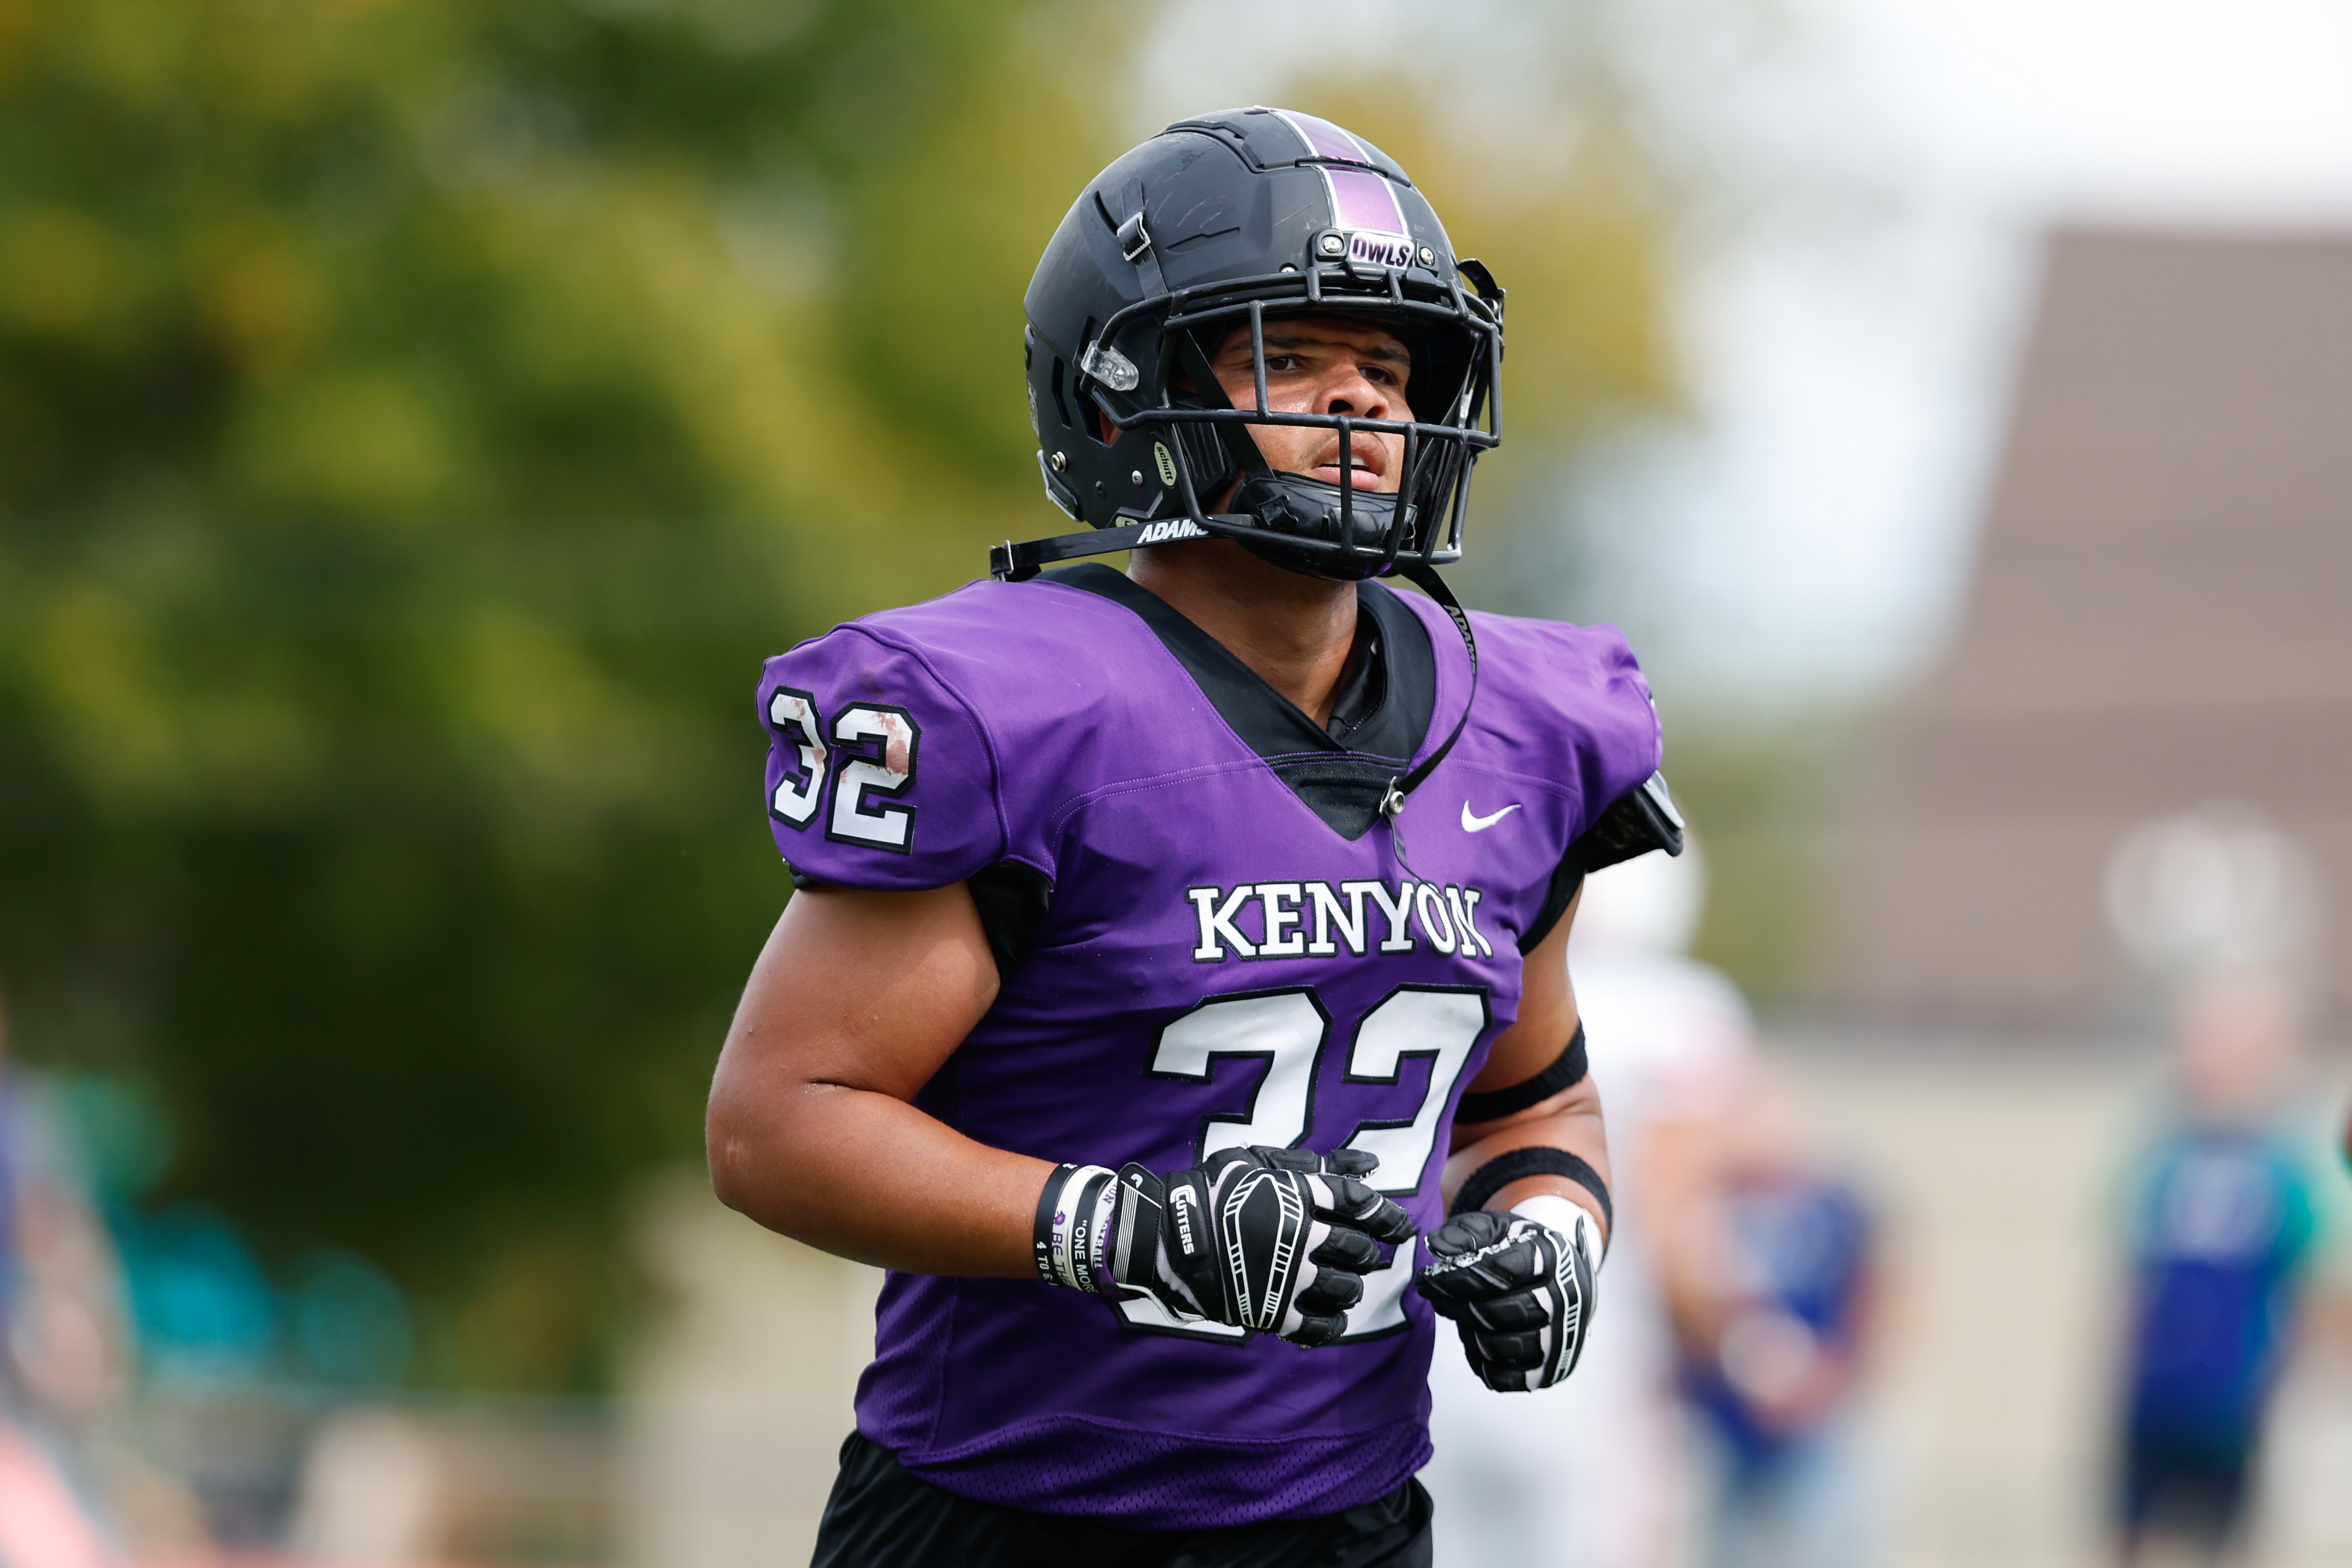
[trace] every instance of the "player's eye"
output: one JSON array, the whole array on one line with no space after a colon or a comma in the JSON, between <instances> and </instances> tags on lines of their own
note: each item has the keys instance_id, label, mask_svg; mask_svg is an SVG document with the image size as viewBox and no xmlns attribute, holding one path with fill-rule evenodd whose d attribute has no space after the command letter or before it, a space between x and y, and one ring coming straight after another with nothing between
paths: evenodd
<instances>
[{"instance_id":1,"label":"player's eye","mask_svg":"<svg viewBox=\"0 0 2352 1568\"><path fill-rule=\"evenodd\" d=\"M1269 353L1266 357L1266 368L1270 373L1279 373L1297 371L1302 368L1302 362L1297 355L1286 353Z\"/></svg>"}]
</instances>

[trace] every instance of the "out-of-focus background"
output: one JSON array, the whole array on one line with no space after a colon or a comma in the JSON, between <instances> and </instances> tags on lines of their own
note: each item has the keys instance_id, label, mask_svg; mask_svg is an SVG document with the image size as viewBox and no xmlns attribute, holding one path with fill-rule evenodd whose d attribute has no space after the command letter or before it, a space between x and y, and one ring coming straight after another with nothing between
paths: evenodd
<instances>
[{"instance_id":1,"label":"out-of-focus background","mask_svg":"<svg viewBox=\"0 0 2352 1568\"><path fill-rule=\"evenodd\" d=\"M1172 117L1232 102L1284 102L1343 121L1395 153L1510 290L1509 443L1482 468L1465 598L1489 609L1625 625L1657 686L1674 780L1708 856L1694 953L1752 1008L1780 1176L1723 1172L1712 1245L1790 1234L1793 1169L1868 1239L1868 1306L1679 1318L1690 1451L1717 1416L1737 1440L1675 1467L1648 1562L1716 1562L1741 1471L1795 1325L1852 1350L1811 1490L1757 1470L1814 1521L1753 1562L2053 1566L2111 1559L2121 1494L2242 1473L2242 1541L2265 1563L2352 1556L2352 1315L2342 1134L2352 1056L2352 13L2317 0L1482 0L1455 5L929 0L16 0L0 8L0 1564L33 1568L284 1556L332 1563L748 1568L804 1554L868 1336L874 1280L716 1207L698 1172L700 1097L740 981L789 888L759 810L758 660L841 619L968 580L991 540L1051 531L1017 392L1021 296L1038 249L1086 178ZM2188 1321L2231 1324L2236 1360L2158 1364ZM2192 1558L2214 1532L2168 1515L2156 1531Z\"/></svg>"}]
</instances>

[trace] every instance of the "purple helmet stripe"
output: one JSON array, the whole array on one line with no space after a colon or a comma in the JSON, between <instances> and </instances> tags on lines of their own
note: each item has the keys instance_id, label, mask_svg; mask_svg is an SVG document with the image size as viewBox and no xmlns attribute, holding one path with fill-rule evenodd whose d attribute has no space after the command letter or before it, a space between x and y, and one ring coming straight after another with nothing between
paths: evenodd
<instances>
[{"instance_id":1,"label":"purple helmet stripe","mask_svg":"<svg viewBox=\"0 0 2352 1568\"><path fill-rule=\"evenodd\" d=\"M1333 226L1343 230L1369 232L1409 237L1411 233L1388 180L1370 167L1373 162L1368 150L1349 132L1326 120L1295 111L1276 110L1272 112L1299 136L1313 159L1327 159L1364 167L1333 167L1327 163L1318 165L1330 197Z\"/></svg>"},{"instance_id":2,"label":"purple helmet stripe","mask_svg":"<svg viewBox=\"0 0 2352 1568\"><path fill-rule=\"evenodd\" d=\"M1326 166L1319 168L1331 196L1335 226L1350 231L1368 231L1403 236L1410 235L1401 207L1386 178L1370 170Z\"/></svg>"},{"instance_id":3,"label":"purple helmet stripe","mask_svg":"<svg viewBox=\"0 0 2352 1568\"><path fill-rule=\"evenodd\" d=\"M1273 111L1298 134L1315 158L1333 159L1354 163L1370 164L1371 160L1367 151L1350 133L1327 120L1299 112L1277 110Z\"/></svg>"}]
</instances>

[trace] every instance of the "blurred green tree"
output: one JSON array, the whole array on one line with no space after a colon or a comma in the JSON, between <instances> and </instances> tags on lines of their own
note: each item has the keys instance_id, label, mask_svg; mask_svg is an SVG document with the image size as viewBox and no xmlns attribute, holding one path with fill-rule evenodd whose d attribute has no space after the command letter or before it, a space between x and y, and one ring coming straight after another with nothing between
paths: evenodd
<instances>
[{"instance_id":1,"label":"blurred green tree","mask_svg":"<svg viewBox=\"0 0 2352 1568\"><path fill-rule=\"evenodd\" d=\"M177 1154L166 1187L218 1203L281 1258L317 1246L352 1248L388 1266L421 1301L423 1376L477 1385L573 1387L597 1375L614 1314L614 1203L632 1173L698 1147L700 1098L735 990L788 887L756 800L762 742L749 701L759 658L844 616L943 590L976 573L982 543L1045 526L1017 387L1020 298L1037 249L1078 187L1128 140L1106 109L1066 85L1120 79L1120 18L1049 0L22 0L0 11L0 967L27 1055L142 1078L171 1110ZM1537 265L1512 277L1514 323L1591 319L1577 382L1649 398L1663 389L1647 217L1602 185L1569 183L1494 213ZM1601 404L1552 381L1525 399L1514 443L1556 445ZM1605 209L1612 242L1559 246Z\"/></svg>"},{"instance_id":2,"label":"blurred green tree","mask_svg":"<svg viewBox=\"0 0 2352 1568\"><path fill-rule=\"evenodd\" d=\"M605 1203L627 1172L694 1147L700 1092L733 988L787 889L757 808L750 683L759 658L839 617L969 577L978 546L1036 512L1014 380L1025 250L1111 149L1097 117L1008 68L1034 14L958 0L505 0L498 5L63 0L0 12L0 960L33 1051L145 1075L179 1124L174 1186L221 1202L278 1249L331 1241L377 1255L444 1308L436 1373L467 1381L562 1385L593 1367L607 1290Z\"/></svg>"}]
</instances>

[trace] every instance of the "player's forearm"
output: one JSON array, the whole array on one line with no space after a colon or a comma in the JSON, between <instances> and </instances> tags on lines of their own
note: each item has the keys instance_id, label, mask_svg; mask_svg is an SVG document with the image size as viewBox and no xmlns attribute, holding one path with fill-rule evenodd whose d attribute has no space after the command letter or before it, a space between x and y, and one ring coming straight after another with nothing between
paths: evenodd
<instances>
[{"instance_id":1,"label":"player's forearm","mask_svg":"<svg viewBox=\"0 0 2352 1568\"><path fill-rule=\"evenodd\" d=\"M806 889L789 903L753 969L714 1074L705 1132L712 1182L721 1200L772 1228L843 1256L912 1272L1015 1277L1034 1272L1032 1230L1047 1164L977 1144L911 1104L992 1005L999 980L968 891L960 883L915 893Z\"/></svg>"},{"instance_id":2,"label":"player's forearm","mask_svg":"<svg viewBox=\"0 0 2352 1568\"><path fill-rule=\"evenodd\" d=\"M1045 1161L989 1147L966 1137L915 1107L885 1093L812 1082L782 1088L772 1096L713 1097L707 1147L714 1189L722 1201L768 1228L837 1255L907 1272L985 1277L1027 1277L1034 1274L1032 1242L1037 1200L1052 1166Z\"/></svg>"},{"instance_id":3,"label":"player's forearm","mask_svg":"<svg viewBox=\"0 0 2352 1568\"><path fill-rule=\"evenodd\" d=\"M1456 1144L1445 1165L1441 1186L1449 1206L1474 1175L1516 1149L1551 1148L1576 1156L1605 1187L1610 1176L1605 1131L1599 1100L1589 1081L1519 1117L1473 1130L1475 1135ZM1607 1219L1598 1197L1584 1185L1566 1176L1547 1173L1524 1176L1507 1183L1484 1200L1482 1207L1503 1210L1538 1194L1563 1197L1589 1211L1607 1234Z\"/></svg>"}]
</instances>

